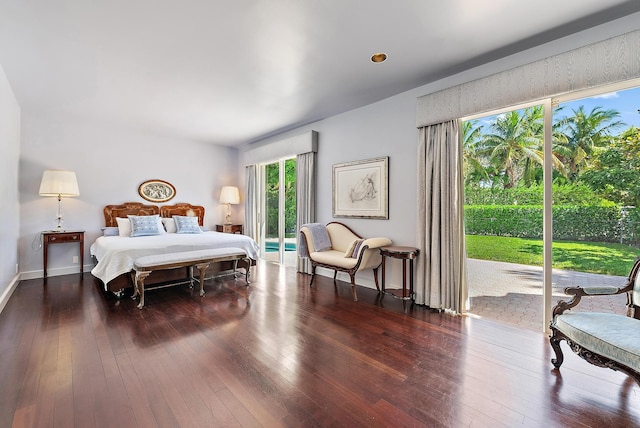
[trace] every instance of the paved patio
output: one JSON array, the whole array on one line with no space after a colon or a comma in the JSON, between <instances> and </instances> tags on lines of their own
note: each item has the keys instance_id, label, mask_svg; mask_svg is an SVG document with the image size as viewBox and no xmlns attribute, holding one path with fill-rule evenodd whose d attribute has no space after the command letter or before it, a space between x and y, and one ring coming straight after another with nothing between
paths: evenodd
<instances>
[{"instance_id":1,"label":"paved patio","mask_svg":"<svg viewBox=\"0 0 640 428\"><path fill-rule=\"evenodd\" d=\"M471 306L470 313L477 316L509 323L523 327L541 331L543 322L543 306L542 289L543 273L540 267L472 259L468 259L469 294ZM593 274L554 269L552 278L553 286L552 307L558 300L567 299L563 292L564 288L570 286L623 286L626 282L626 277ZM578 307L583 310L626 314L626 295L611 296L583 299Z\"/></svg>"}]
</instances>

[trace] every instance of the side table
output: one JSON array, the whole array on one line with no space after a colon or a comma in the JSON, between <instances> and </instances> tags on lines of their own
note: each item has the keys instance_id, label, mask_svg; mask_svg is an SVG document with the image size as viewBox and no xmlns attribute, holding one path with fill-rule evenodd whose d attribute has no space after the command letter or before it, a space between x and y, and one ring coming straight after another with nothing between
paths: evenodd
<instances>
[{"instance_id":1,"label":"side table","mask_svg":"<svg viewBox=\"0 0 640 428\"><path fill-rule=\"evenodd\" d=\"M46 231L42 232L43 242L43 258L44 278L47 279L47 266L48 246L52 244L71 243L79 242L80 248L80 273L83 273L84 253L84 231L64 231L60 232L56 231Z\"/></svg>"},{"instance_id":2,"label":"side table","mask_svg":"<svg viewBox=\"0 0 640 428\"><path fill-rule=\"evenodd\" d=\"M391 294L392 296L403 300L403 306L406 312L406 300L414 300L414 260L419 253L419 249L414 247L400 246L391 246L380 247L379 251L382 256L382 278L381 285L383 294ZM387 257L398 259L402 259L403 281L402 295L398 296L392 293L386 293L385 281L386 277L385 267L386 263L385 262ZM409 291L407 295L407 260L409 260Z\"/></svg>"},{"instance_id":3,"label":"side table","mask_svg":"<svg viewBox=\"0 0 640 428\"><path fill-rule=\"evenodd\" d=\"M243 234L243 225L241 224L226 224L222 225L216 225L216 232L230 233L235 234Z\"/></svg>"}]
</instances>

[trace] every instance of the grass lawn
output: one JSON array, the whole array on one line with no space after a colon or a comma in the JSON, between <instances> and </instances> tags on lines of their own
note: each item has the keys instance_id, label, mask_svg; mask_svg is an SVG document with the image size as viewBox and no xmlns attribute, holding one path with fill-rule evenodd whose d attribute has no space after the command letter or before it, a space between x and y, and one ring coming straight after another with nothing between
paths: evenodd
<instances>
[{"instance_id":1,"label":"grass lawn","mask_svg":"<svg viewBox=\"0 0 640 428\"><path fill-rule=\"evenodd\" d=\"M565 241L553 241L553 267L572 271L596 273L611 275L627 276L636 257L640 257L640 249L621 244ZM469 258L509 262L537 266L543 266L543 247L542 240L506 237L466 235L467 254Z\"/></svg>"}]
</instances>

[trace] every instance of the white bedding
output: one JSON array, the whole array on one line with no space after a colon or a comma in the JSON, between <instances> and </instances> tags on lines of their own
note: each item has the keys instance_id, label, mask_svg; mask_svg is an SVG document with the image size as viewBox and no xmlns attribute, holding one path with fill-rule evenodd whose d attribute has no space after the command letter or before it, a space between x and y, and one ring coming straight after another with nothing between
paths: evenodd
<instances>
[{"instance_id":1,"label":"white bedding","mask_svg":"<svg viewBox=\"0 0 640 428\"><path fill-rule=\"evenodd\" d=\"M243 249L251 259L257 260L259 256L259 248L256 242L249 237L244 235L213 232L205 232L200 234L184 234L168 233L160 235L135 237L101 236L91 245L90 252L98 261L97 265L92 269L91 273L102 281L107 289L106 284L118 276L131 271L135 260L143 256L176 252L216 248L234 247Z\"/></svg>"}]
</instances>

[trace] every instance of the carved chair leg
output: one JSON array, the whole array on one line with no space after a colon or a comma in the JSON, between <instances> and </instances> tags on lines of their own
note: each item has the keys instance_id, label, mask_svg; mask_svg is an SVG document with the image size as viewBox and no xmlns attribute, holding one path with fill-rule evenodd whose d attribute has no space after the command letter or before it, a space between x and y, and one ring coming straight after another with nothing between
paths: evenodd
<instances>
[{"instance_id":1,"label":"carved chair leg","mask_svg":"<svg viewBox=\"0 0 640 428\"><path fill-rule=\"evenodd\" d=\"M333 277L334 289L337 297L338 293L338 285L336 280L338 271L336 270L334 270L334 275Z\"/></svg>"},{"instance_id":2,"label":"carved chair leg","mask_svg":"<svg viewBox=\"0 0 640 428\"><path fill-rule=\"evenodd\" d=\"M350 273L353 296L354 301L358 301L356 289L355 280L355 274L351 274Z\"/></svg>"},{"instance_id":3,"label":"carved chair leg","mask_svg":"<svg viewBox=\"0 0 640 428\"><path fill-rule=\"evenodd\" d=\"M563 353L560 346L560 342L562 338L557 336L554 329L553 334L550 338L550 342L551 346L555 352L556 358L552 358L551 361L555 368L559 369L563 362L564 358Z\"/></svg>"},{"instance_id":4,"label":"carved chair leg","mask_svg":"<svg viewBox=\"0 0 640 428\"><path fill-rule=\"evenodd\" d=\"M374 279L376 287L378 291L379 293L380 291L380 290L378 278L378 272L379 266L373 269L374 275Z\"/></svg>"},{"instance_id":5,"label":"carved chair leg","mask_svg":"<svg viewBox=\"0 0 640 428\"><path fill-rule=\"evenodd\" d=\"M311 286L313 283L316 273L316 267L317 266L313 265L312 266L311 280L309 285Z\"/></svg>"}]
</instances>

